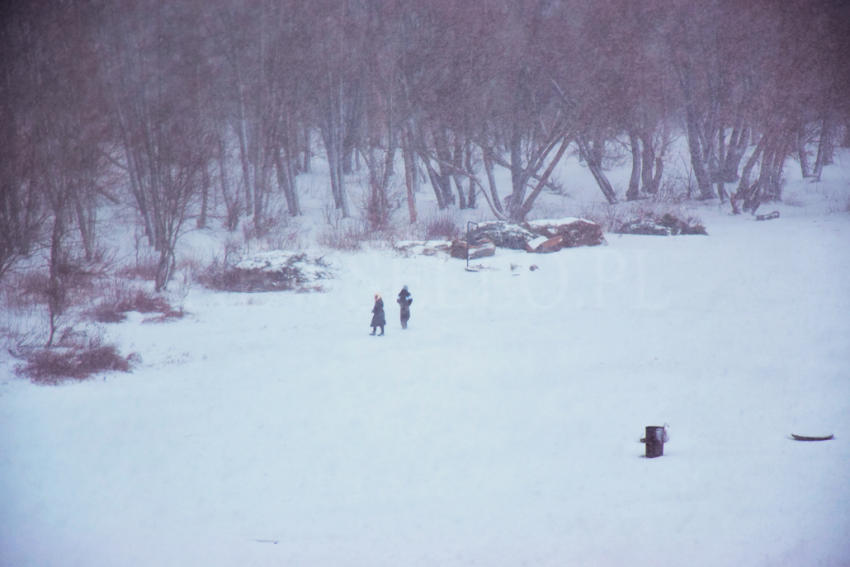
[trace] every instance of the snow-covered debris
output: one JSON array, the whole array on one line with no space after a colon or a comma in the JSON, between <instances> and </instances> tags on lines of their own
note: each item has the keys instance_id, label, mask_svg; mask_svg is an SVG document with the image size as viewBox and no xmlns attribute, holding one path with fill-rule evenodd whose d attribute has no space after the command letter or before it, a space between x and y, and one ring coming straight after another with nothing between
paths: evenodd
<instances>
[{"instance_id":1,"label":"snow-covered debris","mask_svg":"<svg viewBox=\"0 0 850 567\"><path fill-rule=\"evenodd\" d=\"M202 283L214 289L245 292L294 290L301 291L318 291L322 288L315 282L333 277L329 265L323 258L310 257L306 254L276 250L256 254L248 258L244 258L232 266L221 266L214 264L206 272L202 278Z\"/></svg>"},{"instance_id":2,"label":"snow-covered debris","mask_svg":"<svg viewBox=\"0 0 850 567\"><path fill-rule=\"evenodd\" d=\"M756 215L755 218L758 221L763 221L776 219L780 217L780 212L775 210L770 213Z\"/></svg>"},{"instance_id":3,"label":"snow-covered debris","mask_svg":"<svg viewBox=\"0 0 850 567\"><path fill-rule=\"evenodd\" d=\"M682 219L670 213L665 213L660 216L653 214L649 214L624 222L616 232L622 234L655 235L707 235L707 231L698 219L691 217Z\"/></svg>"},{"instance_id":4,"label":"snow-covered debris","mask_svg":"<svg viewBox=\"0 0 850 567\"><path fill-rule=\"evenodd\" d=\"M521 224L510 223L505 221L490 221L479 223L469 234L469 246L466 239L455 239L450 242L437 240L415 241L400 241L395 244L395 249L406 255L435 255L441 252L445 252L456 258L466 259L468 246L470 259L494 255L497 247L540 253L554 252L569 247L598 245L605 242L601 226L586 219L567 217L568 218L539 220Z\"/></svg>"},{"instance_id":5,"label":"snow-covered debris","mask_svg":"<svg viewBox=\"0 0 850 567\"><path fill-rule=\"evenodd\" d=\"M534 252L553 252L564 248L582 246L593 246L602 244L605 240L601 226L591 221L582 218L568 217L560 219L545 219L530 221L525 224L528 229L546 239L542 242L530 243Z\"/></svg>"},{"instance_id":6,"label":"snow-covered debris","mask_svg":"<svg viewBox=\"0 0 850 567\"><path fill-rule=\"evenodd\" d=\"M488 221L479 224L470 232L469 240L474 244L485 239L490 241L497 247L519 250L529 250L528 243L539 236L519 225L510 223L503 221Z\"/></svg>"},{"instance_id":7,"label":"snow-covered debris","mask_svg":"<svg viewBox=\"0 0 850 567\"><path fill-rule=\"evenodd\" d=\"M659 224L650 218L642 218L638 219L632 219L622 224L617 231L620 234L649 235L667 236L671 234L669 227L664 226Z\"/></svg>"},{"instance_id":8,"label":"snow-covered debris","mask_svg":"<svg viewBox=\"0 0 850 567\"><path fill-rule=\"evenodd\" d=\"M545 236L539 236L534 239L528 242L529 249L533 251L537 251L546 245L551 239Z\"/></svg>"},{"instance_id":9,"label":"snow-covered debris","mask_svg":"<svg viewBox=\"0 0 850 567\"><path fill-rule=\"evenodd\" d=\"M406 240L396 242L394 248L398 251L405 255L420 255L433 256L440 252L449 252L451 242L440 240L432 240L420 241Z\"/></svg>"},{"instance_id":10,"label":"snow-covered debris","mask_svg":"<svg viewBox=\"0 0 850 567\"><path fill-rule=\"evenodd\" d=\"M470 239L473 243L482 239L487 239L499 247L536 252L552 252L568 247L599 245L604 242L603 230L599 225L589 220L571 217L559 219L546 219L527 222L520 225L501 221L491 221L479 224L470 234Z\"/></svg>"},{"instance_id":11,"label":"snow-covered debris","mask_svg":"<svg viewBox=\"0 0 850 567\"><path fill-rule=\"evenodd\" d=\"M476 259L495 255L495 245L490 239L482 239L478 241L473 241L472 245L468 246L466 241L457 239L451 242L450 255L455 258L462 259L467 259L467 247L468 249L468 259Z\"/></svg>"},{"instance_id":12,"label":"snow-covered debris","mask_svg":"<svg viewBox=\"0 0 850 567\"><path fill-rule=\"evenodd\" d=\"M559 233L559 228L581 222L596 224L588 220L576 217L565 217L560 219L540 219L528 221L525 223L529 230L542 235L553 236Z\"/></svg>"}]
</instances>

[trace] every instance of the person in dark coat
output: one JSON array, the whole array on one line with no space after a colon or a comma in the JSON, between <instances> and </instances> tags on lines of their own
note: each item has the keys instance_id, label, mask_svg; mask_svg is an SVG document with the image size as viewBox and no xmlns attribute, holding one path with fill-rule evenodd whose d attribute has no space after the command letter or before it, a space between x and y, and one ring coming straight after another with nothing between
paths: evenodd
<instances>
[{"instance_id":1,"label":"person in dark coat","mask_svg":"<svg viewBox=\"0 0 850 567\"><path fill-rule=\"evenodd\" d=\"M379 294L375 293L375 302L372 311L373 315L371 323L372 330L371 335L375 335L376 331L376 328L380 328L380 335L384 335L384 327L386 322L382 298Z\"/></svg>"},{"instance_id":2,"label":"person in dark coat","mask_svg":"<svg viewBox=\"0 0 850 567\"><path fill-rule=\"evenodd\" d=\"M413 300L412 295L409 291L407 285L404 285L398 295L397 302L400 306L400 318L402 329L406 329L408 321L410 317L410 308Z\"/></svg>"}]
</instances>

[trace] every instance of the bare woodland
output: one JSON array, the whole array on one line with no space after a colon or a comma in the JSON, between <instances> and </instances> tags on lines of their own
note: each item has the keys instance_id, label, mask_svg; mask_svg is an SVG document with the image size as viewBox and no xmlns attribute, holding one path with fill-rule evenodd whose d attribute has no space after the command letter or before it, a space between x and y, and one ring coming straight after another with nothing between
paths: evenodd
<instances>
[{"instance_id":1,"label":"bare woodland","mask_svg":"<svg viewBox=\"0 0 850 567\"><path fill-rule=\"evenodd\" d=\"M203 0L117 2L83 0L64 2L4 2L0 14L0 278L17 260L48 249L51 309L61 310L63 270L72 257L91 259L106 245L97 235L97 212L104 203L132 204L148 245L157 252L156 290L166 287L174 271L177 240L189 222L202 227L214 219L233 231L244 221L262 227L272 202L283 199L288 215L301 215L298 175L309 170L316 151L329 165L328 191L339 216L354 214L345 176L358 169L367 173L368 195L364 216L371 230L386 228L393 210L387 191L393 178L404 181L408 221L417 221L416 195L431 190L440 208L487 207L497 219L524 220L541 192L552 188L551 172L568 151L578 152L609 203L650 197L659 191L671 130L685 134L696 188L691 198L727 200L735 212L754 211L764 200L781 199L781 172L788 159L798 160L803 175L817 178L837 145L850 143L850 12L846 4L821 0L646 0L482 0L291 0L246 2ZM633 170L626 193L618 194L606 177L604 157L614 145L625 145ZM494 170L508 170L511 186L497 186Z\"/></svg>"}]
</instances>

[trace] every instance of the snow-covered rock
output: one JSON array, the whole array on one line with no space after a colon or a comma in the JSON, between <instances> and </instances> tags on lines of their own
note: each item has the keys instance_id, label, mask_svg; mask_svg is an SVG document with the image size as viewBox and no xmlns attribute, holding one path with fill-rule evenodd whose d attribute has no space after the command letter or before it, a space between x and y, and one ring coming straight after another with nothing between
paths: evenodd
<instances>
[{"instance_id":1,"label":"snow-covered rock","mask_svg":"<svg viewBox=\"0 0 850 567\"><path fill-rule=\"evenodd\" d=\"M452 244L448 241L438 240L430 240L420 241L406 240L396 242L394 248L398 251L407 256L416 255L434 256L441 252L448 253Z\"/></svg>"},{"instance_id":2,"label":"snow-covered rock","mask_svg":"<svg viewBox=\"0 0 850 567\"><path fill-rule=\"evenodd\" d=\"M514 224L503 221L492 221L480 224L470 233L470 238L474 243L477 238L487 238L499 247L536 252L553 252L568 247L600 245L605 240L600 225L585 219L569 217L560 219L546 219L531 221L521 224Z\"/></svg>"},{"instance_id":3,"label":"snow-covered rock","mask_svg":"<svg viewBox=\"0 0 850 567\"><path fill-rule=\"evenodd\" d=\"M707 235L707 231L700 221L692 217L683 220L669 212L659 216L651 214L627 221L620 226L617 232L621 234L652 235Z\"/></svg>"},{"instance_id":4,"label":"snow-covered rock","mask_svg":"<svg viewBox=\"0 0 850 567\"><path fill-rule=\"evenodd\" d=\"M473 244L481 240L486 239L490 241L497 247L519 250L529 250L529 242L535 239L538 235L519 225L510 223L503 221L489 221L480 223L470 232L469 239Z\"/></svg>"}]
</instances>

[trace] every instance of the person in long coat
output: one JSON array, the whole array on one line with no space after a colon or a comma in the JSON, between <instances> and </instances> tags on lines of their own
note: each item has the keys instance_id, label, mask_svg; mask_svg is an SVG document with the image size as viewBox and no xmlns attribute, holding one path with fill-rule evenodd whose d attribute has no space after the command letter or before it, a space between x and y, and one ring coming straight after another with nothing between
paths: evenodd
<instances>
[{"instance_id":1,"label":"person in long coat","mask_svg":"<svg viewBox=\"0 0 850 567\"><path fill-rule=\"evenodd\" d=\"M402 329L406 329L408 321L410 317L410 308L413 300L412 295L409 291L407 285L404 285L398 295L397 302L400 306L400 318Z\"/></svg>"},{"instance_id":2,"label":"person in long coat","mask_svg":"<svg viewBox=\"0 0 850 567\"><path fill-rule=\"evenodd\" d=\"M383 302L380 294L375 293L375 302L372 311L373 314L371 323L372 330L371 335L375 335L376 331L376 328L380 328L380 335L384 335L384 327L386 324Z\"/></svg>"}]
</instances>

